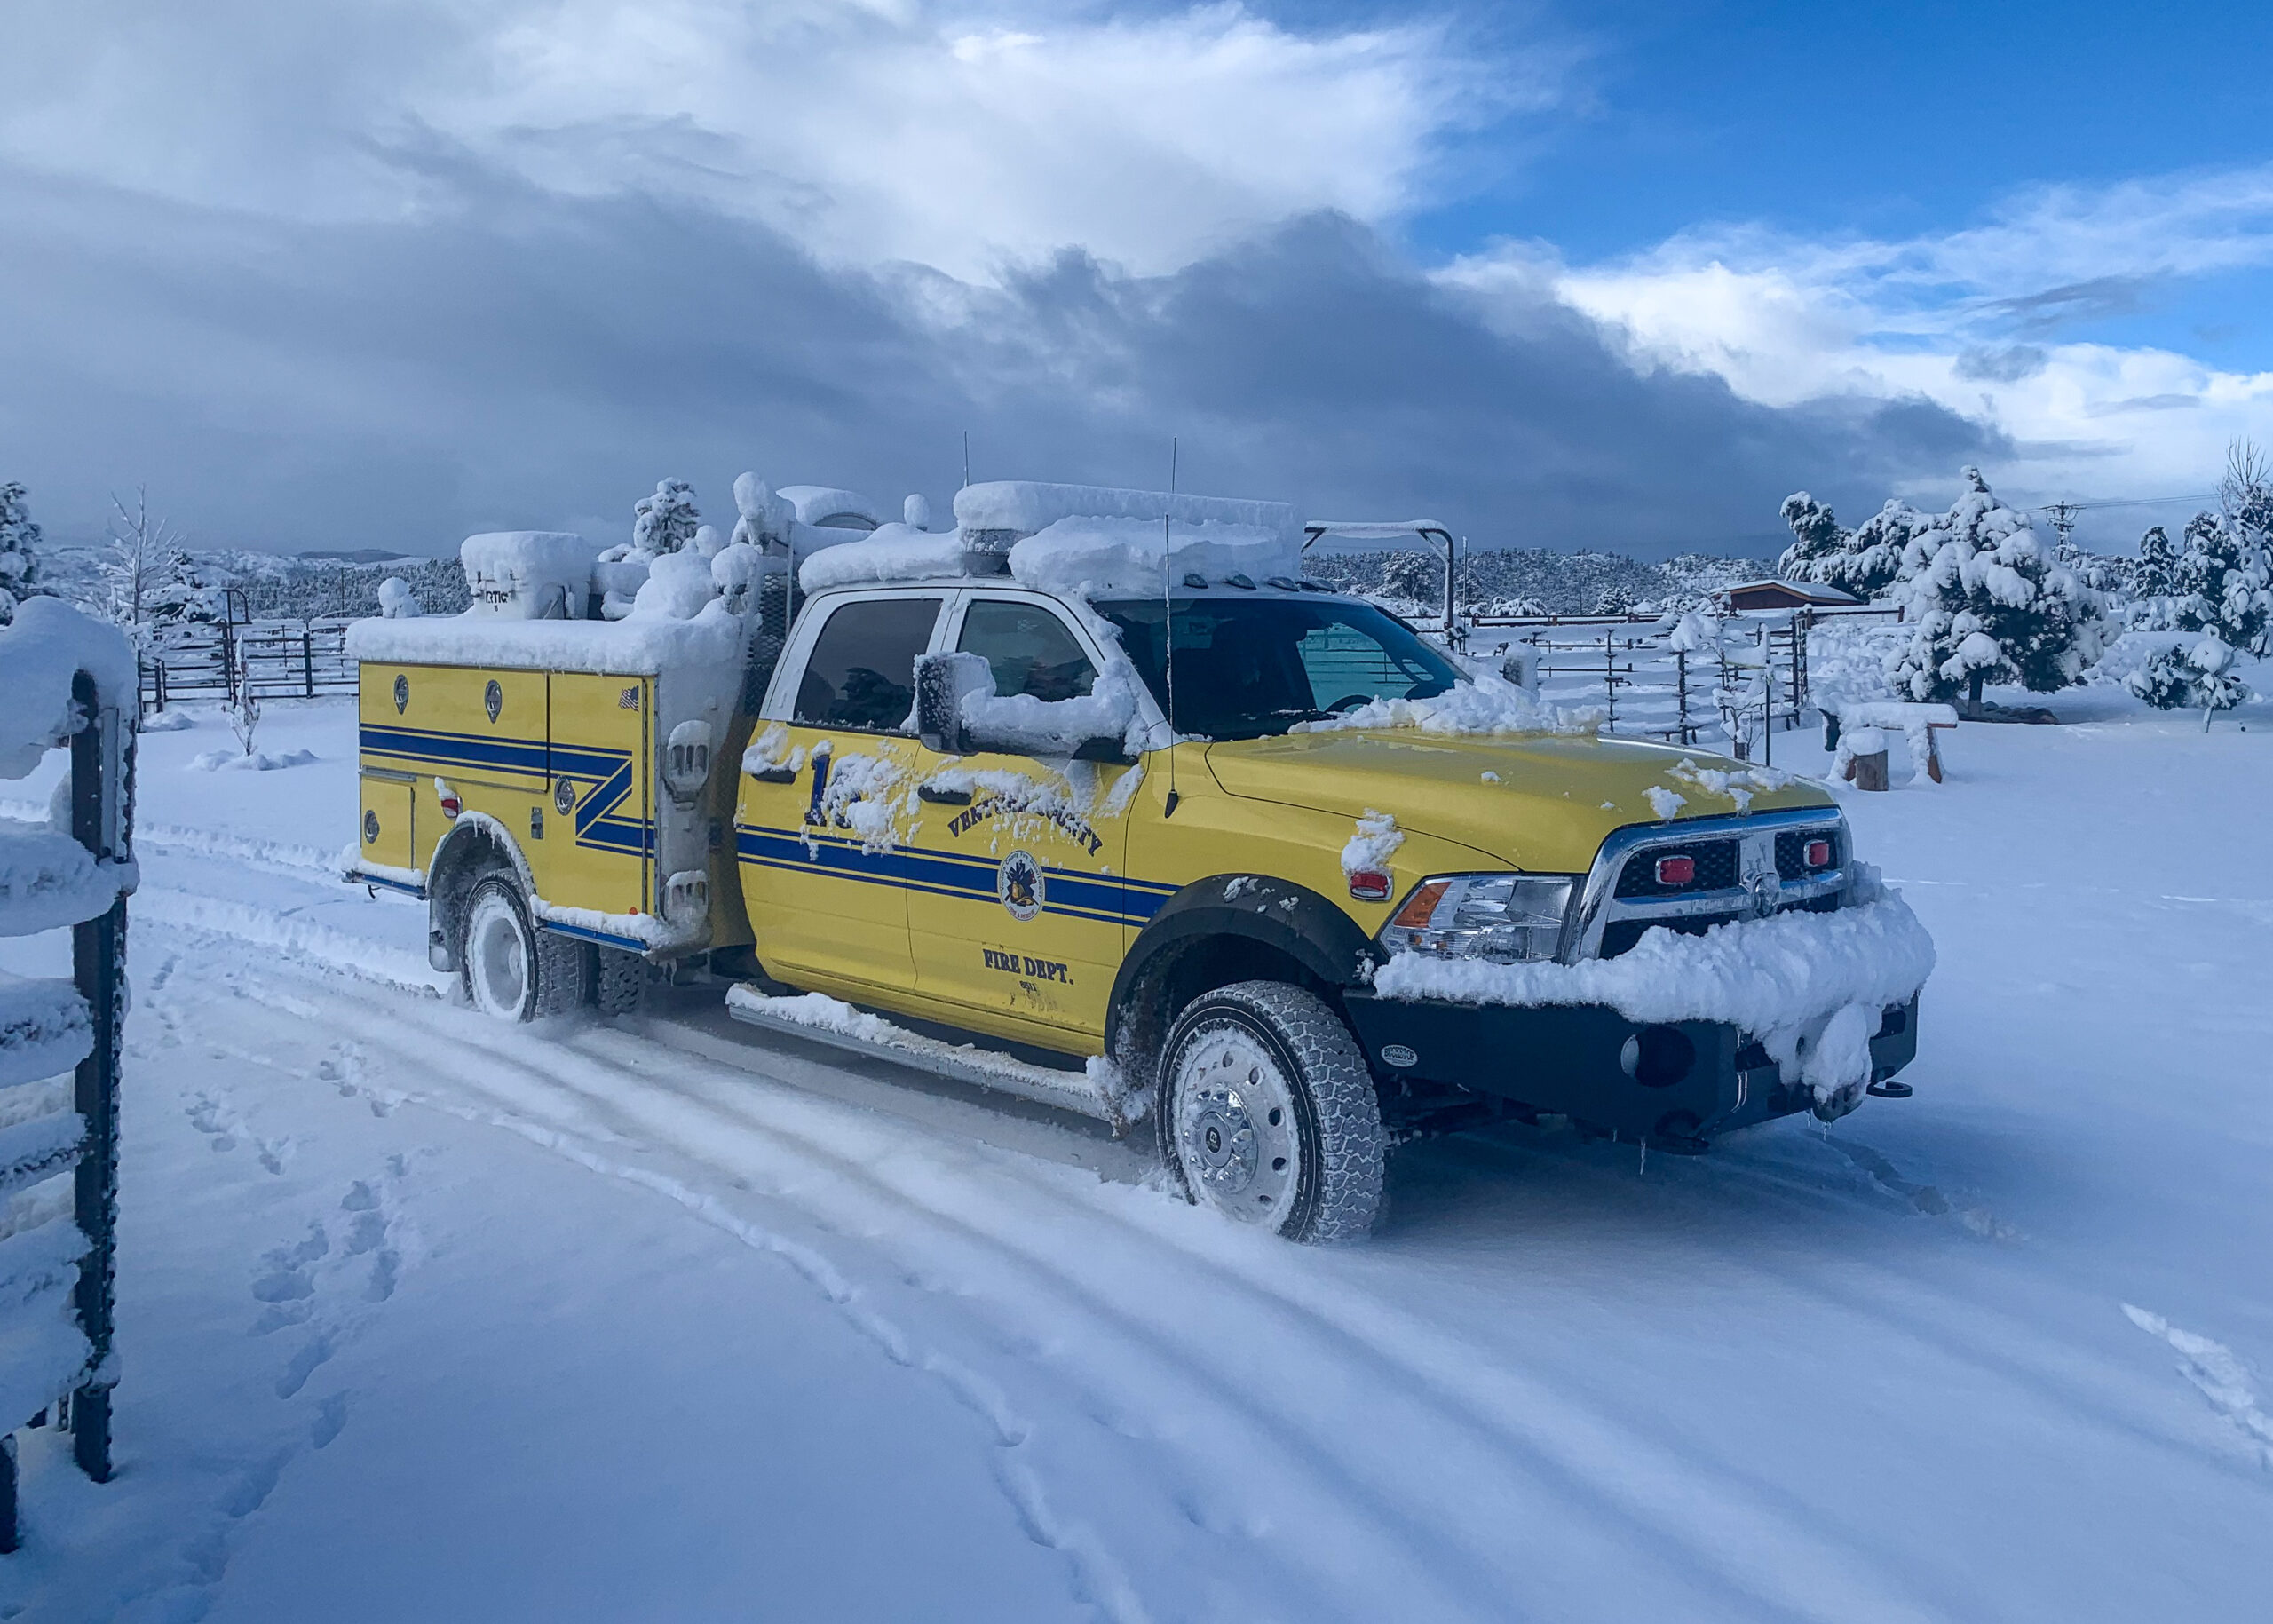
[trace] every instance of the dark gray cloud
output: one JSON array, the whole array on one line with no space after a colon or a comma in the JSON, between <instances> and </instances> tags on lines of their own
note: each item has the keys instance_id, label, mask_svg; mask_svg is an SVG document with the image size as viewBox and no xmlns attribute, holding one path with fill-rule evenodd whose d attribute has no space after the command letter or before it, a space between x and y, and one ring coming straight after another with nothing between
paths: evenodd
<instances>
[{"instance_id":1,"label":"dark gray cloud","mask_svg":"<svg viewBox=\"0 0 2273 1624\"><path fill-rule=\"evenodd\" d=\"M1604 546L1645 553L1774 543L1778 500L1797 486L1867 511L1894 483L1993 452L1978 427L1927 403L1841 399L1780 411L1739 400L1717 378L1632 370L1587 319L1544 297L1514 321L1422 275L1367 228L1332 215L1301 219L1163 277L1131 278L1073 252L978 289L914 268L876 273L826 267L766 228L639 194L567 200L440 151L424 155L425 206L392 223L321 224L171 203L0 170L10 242L0 260L0 454L59 539L96 528L107 489L147 481L154 502L204 543L285 548L386 546L439 552L479 527L562 524L611 536L659 476L692 478L711 514L728 512L732 475L849 485L889 500L919 488L944 505L970 431L975 475L1157 485L1178 435L1186 488L1287 497L1314 514L1440 517L1480 544Z\"/></svg>"}]
</instances>

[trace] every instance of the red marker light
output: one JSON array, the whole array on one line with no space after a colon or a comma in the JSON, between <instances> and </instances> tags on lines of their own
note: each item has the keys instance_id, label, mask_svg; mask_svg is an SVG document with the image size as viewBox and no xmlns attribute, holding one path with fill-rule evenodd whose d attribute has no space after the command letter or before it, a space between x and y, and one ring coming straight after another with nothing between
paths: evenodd
<instances>
[{"instance_id":1,"label":"red marker light","mask_svg":"<svg viewBox=\"0 0 2273 1624\"><path fill-rule=\"evenodd\" d=\"M1658 860L1655 867L1656 883L1662 886L1682 886L1693 883L1696 876L1695 860L1690 855L1663 857Z\"/></svg>"},{"instance_id":2,"label":"red marker light","mask_svg":"<svg viewBox=\"0 0 2273 1624\"><path fill-rule=\"evenodd\" d=\"M1830 866L1833 860L1833 844L1825 838L1810 841L1804 849L1804 861L1808 867L1818 868Z\"/></svg>"},{"instance_id":3,"label":"red marker light","mask_svg":"<svg viewBox=\"0 0 2273 1624\"><path fill-rule=\"evenodd\" d=\"M459 797L454 794L440 796L440 806L446 816L454 819L459 815L462 810L462 803Z\"/></svg>"},{"instance_id":4,"label":"red marker light","mask_svg":"<svg viewBox=\"0 0 2273 1624\"><path fill-rule=\"evenodd\" d=\"M1372 870L1358 870L1349 875L1349 891L1353 899L1367 901L1384 901L1391 895L1391 878L1388 874Z\"/></svg>"}]
</instances>

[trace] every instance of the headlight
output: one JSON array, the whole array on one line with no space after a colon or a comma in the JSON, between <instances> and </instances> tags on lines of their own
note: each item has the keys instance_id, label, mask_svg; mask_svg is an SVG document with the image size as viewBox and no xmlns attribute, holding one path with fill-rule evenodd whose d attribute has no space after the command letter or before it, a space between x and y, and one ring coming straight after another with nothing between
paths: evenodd
<instances>
[{"instance_id":1,"label":"headlight","mask_svg":"<svg viewBox=\"0 0 2273 1624\"><path fill-rule=\"evenodd\" d=\"M1508 963L1551 959L1556 955L1576 875L1485 875L1433 876L1416 888L1379 936L1382 945L1393 951L1413 951L1448 958L1482 958Z\"/></svg>"}]
</instances>

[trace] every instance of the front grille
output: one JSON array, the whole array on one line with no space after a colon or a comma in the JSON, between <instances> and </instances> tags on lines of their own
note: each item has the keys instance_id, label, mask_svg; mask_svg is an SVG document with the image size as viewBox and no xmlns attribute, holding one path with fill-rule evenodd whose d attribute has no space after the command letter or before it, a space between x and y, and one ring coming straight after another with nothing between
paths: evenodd
<instances>
[{"instance_id":1,"label":"front grille","mask_svg":"<svg viewBox=\"0 0 2273 1624\"><path fill-rule=\"evenodd\" d=\"M1614 894L1620 899L1652 898L1732 889L1738 883L1739 846L1736 840L1722 839L1680 844L1653 845L1628 858L1622 867ZM1695 861L1695 879L1686 885L1660 886L1656 878L1656 865L1661 858L1688 856Z\"/></svg>"},{"instance_id":2,"label":"front grille","mask_svg":"<svg viewBox=\"0 0 2273 1624\"><path fill-rule=\"evenodd\" d=\"M1747 915L1735 912L1716 912L1686 916L1657 919L1630 918L1613 920L1604 929L1599 955L1604 959L1618 957L1635 946L1645 931L1659 927L1683 934L1701 936L1715 926L1735 922ZM1776 911L1833 912L1838 909L1841 899L1834 892L1793 903Z\"/></svg>"},{"instance_id":3,"label":"front grille","mask_svg":"<svg viewBox=\"0 0 2273 1624\"><path fill-rule=\"evenodd\" d=\"M1839 835L1833 828L1778 831L1776 836L1775 855L1778 878L1787 883L1829 872L1837 867L1842 859ZM1805 863L1805 846L1817 840L1828 840L1832 849L1830 864L1812 869Z\"/></svg>"}]
</instances>

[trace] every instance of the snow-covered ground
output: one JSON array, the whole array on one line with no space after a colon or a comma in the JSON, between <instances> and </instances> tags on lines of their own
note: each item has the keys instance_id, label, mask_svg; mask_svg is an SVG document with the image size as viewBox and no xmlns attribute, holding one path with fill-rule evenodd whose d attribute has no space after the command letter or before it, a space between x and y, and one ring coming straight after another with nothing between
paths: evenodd
<instances>
[{"instance_id":1,"label":"snow-covered ground","mask_svg":"<svg viewBox=\"0 0 2273 1624\"><path fill-rule=\"evenodd\" d=\"M317 759L275 772L192 772L188 760L230 740L218 720L143 740L124 1133L117 1480L83 1483L51 1433L24 1432L26 1549L0 1562L0 1614L30 1620L1397 1619L2237 1620L2263 1618L2273 1590L2273 871L2259 860L2273 789L2273 705L2199 726L2095 688L2055 701L2069 726L1960 728L1945 785L1845 796L1863 851L1902 886L1939 942L1911 1102L1876 1102L1831 1128L1786 1120L1685 1160L1515 1129L1414 1147L1398 1166L1390 1231L1364 1248L1306 1250L1232 1230L1145 1187L1141 1157L1080 1125L744 1032L691 989L638 1023L508 1031L456 1007L424 962L422 911L328 877L353 820L351 707L273 706L259 745ZM45 778L0 787L0 812L44 801ZM1828 759L1785 734L1778 764Z\"/></svg>"}]
</instances>

